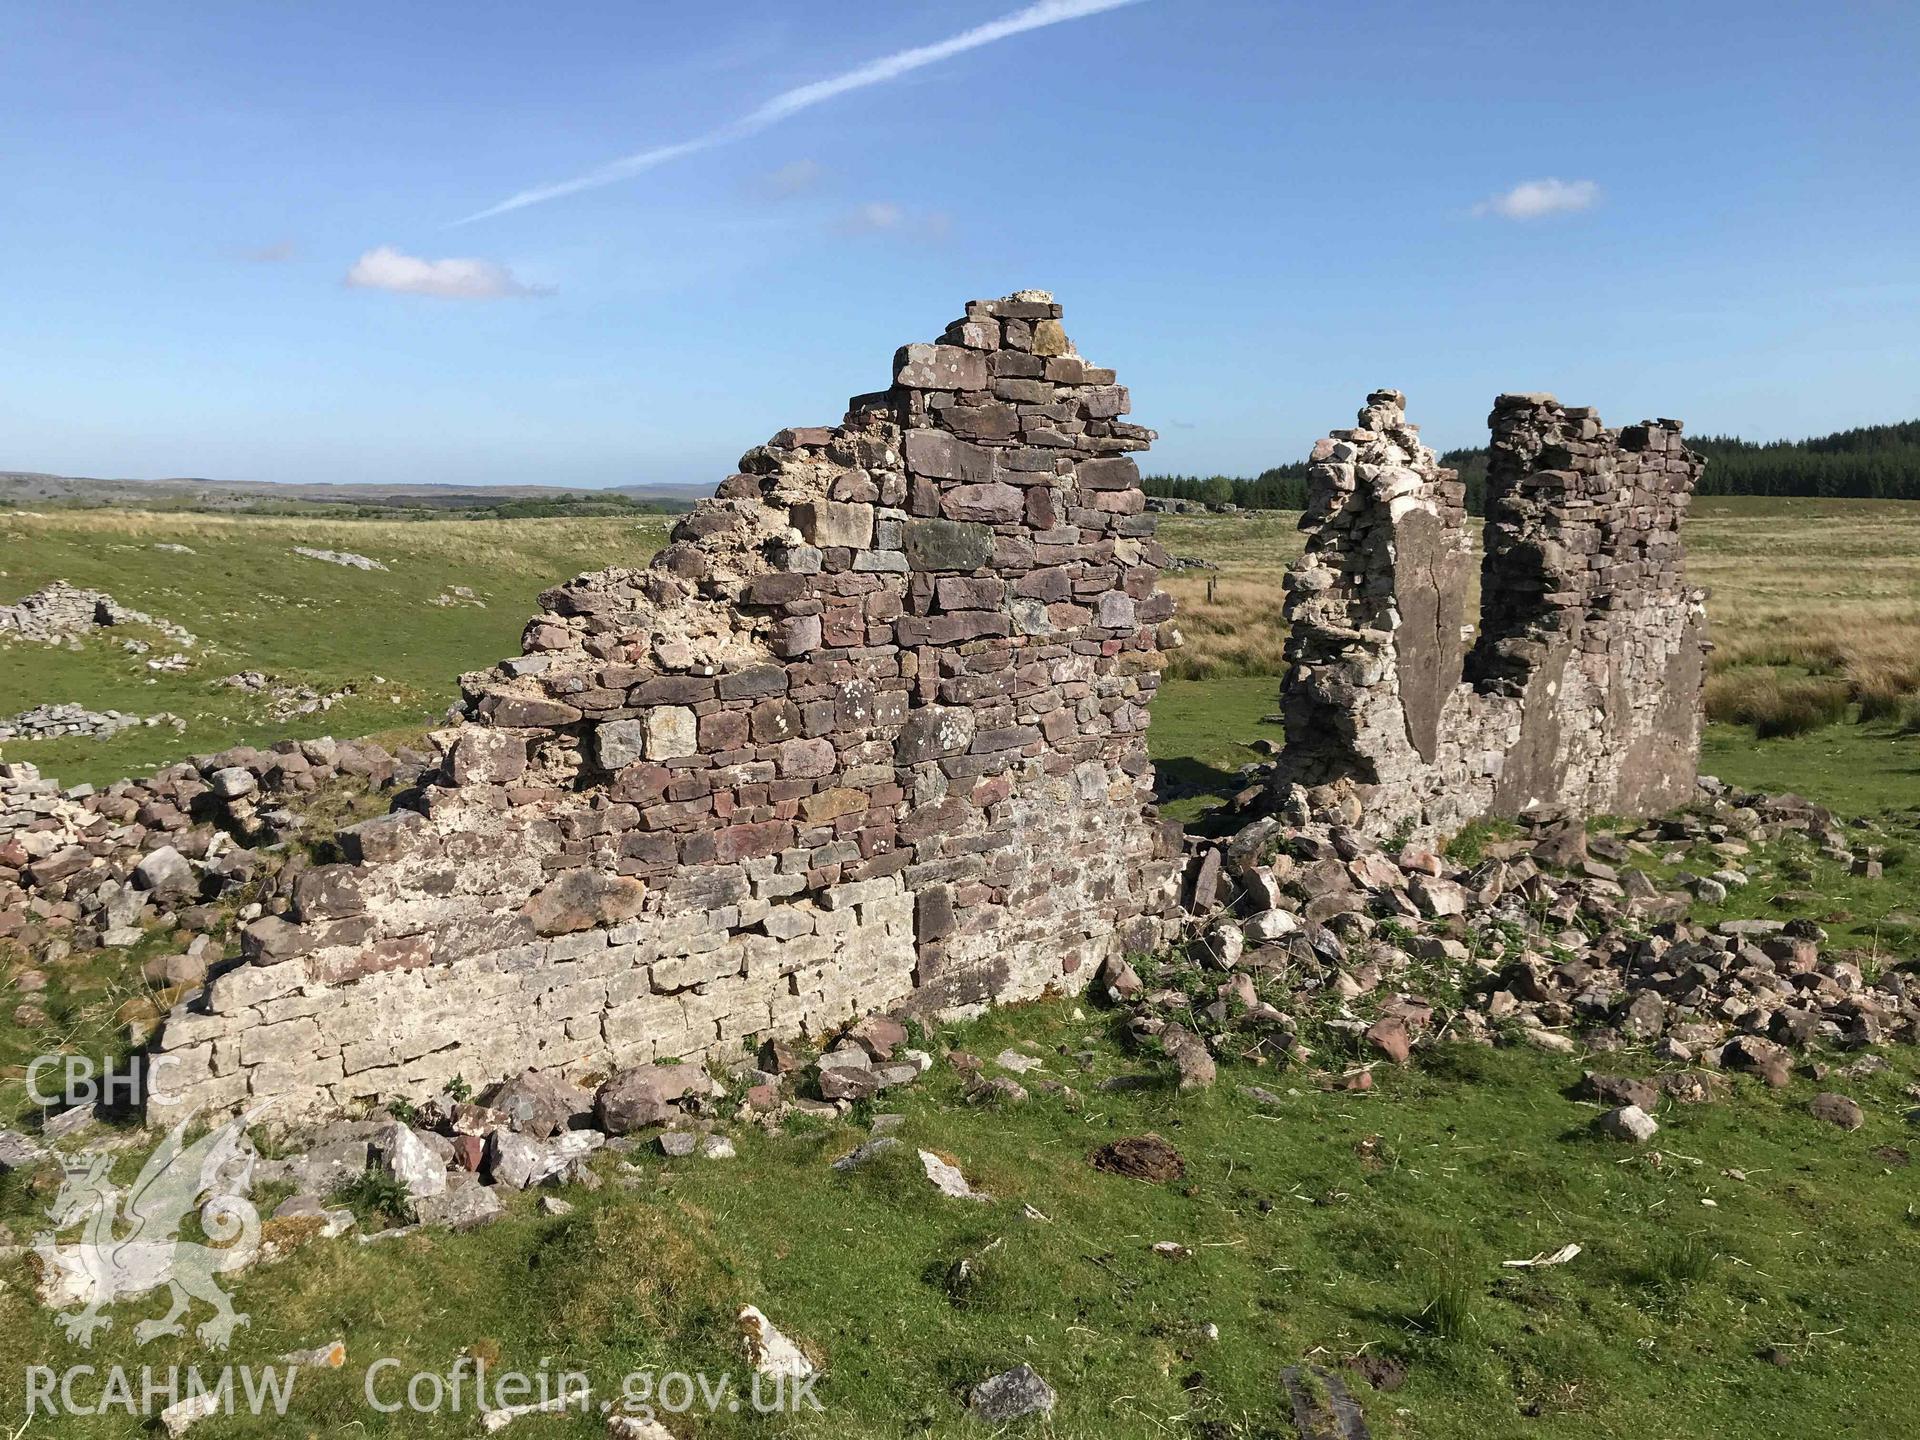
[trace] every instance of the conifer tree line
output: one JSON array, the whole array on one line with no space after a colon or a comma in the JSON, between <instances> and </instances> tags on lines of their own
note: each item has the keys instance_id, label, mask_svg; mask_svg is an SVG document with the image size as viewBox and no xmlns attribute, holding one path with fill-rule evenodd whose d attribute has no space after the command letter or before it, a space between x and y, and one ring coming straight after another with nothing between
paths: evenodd
<instances>
[{"instance_id":1,"label":"conifer tree line","mask_svg":"<svg viewBox=\"0 0 1920 1440\"><path fill-rule=\"evenodd\" d=\"M1920 500L1920 420L1846 430L1805 440L1753 442L1730 436L1688 437L1688 444L1710 461L1697 491L1703 495L1747 495ZM1197 501L1214 507L1230 504L1246 509L1304 509L1306 501L1306 463L1275 466L1252 478L1217 475L1148 475L1142 481L1147 495ZM1459 471L1466 484L1469 513L1483 514L1487 453L1483 447L1444 451L1440 463Z\"/></svg>"}]
</instances>

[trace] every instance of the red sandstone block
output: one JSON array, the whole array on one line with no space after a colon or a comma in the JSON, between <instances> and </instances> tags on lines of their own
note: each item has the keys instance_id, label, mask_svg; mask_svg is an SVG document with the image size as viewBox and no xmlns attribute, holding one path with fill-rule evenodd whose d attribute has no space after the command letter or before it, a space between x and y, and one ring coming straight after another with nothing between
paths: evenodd
<instances>
[{"instance_id":1,"label":"red sandstone block","mask_svg":"<svg viewBox=\"0 0 1920 1440\"><path fill-rule=\"evenodd\" d=\"M732 825L716 832L716 858L724 862L773 854L791 844L795 831L794 826L787 820L782 819L752 824Z\"/></svg>"}]
</instances>

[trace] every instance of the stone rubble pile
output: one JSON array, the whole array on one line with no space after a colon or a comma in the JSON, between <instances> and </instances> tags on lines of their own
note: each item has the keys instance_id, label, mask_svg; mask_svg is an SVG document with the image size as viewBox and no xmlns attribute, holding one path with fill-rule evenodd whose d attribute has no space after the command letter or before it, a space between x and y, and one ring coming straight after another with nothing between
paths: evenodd
<instances>
[{"instance_id":1,"label":"stone rubble pile","mask_svg":"<svg viewBox=\"0 0 1920 1440\"><path fill-rule=\"evenodd\" d=\"M1738 794L1703 776L1698 803L1687 811L1610 835L1591 836L1575 818L1534 814L1518 839L1488 842L1474 865L1454 864L1419 843L1393 848L1364 831L1355 786L1290 791L1282 815L1261 817L1190 861L1186 895L1196 934L1188 959L1143 977L1132 964L1109 960L1100 977L1104 995L1127 1010L1135 1039L1159 1047L1190 1085L1212 1084L1216 1058L1315 1064L1315 1045L1332 1042L1328 1062L1405 1061L1413 1050L1439 1040L1525 1044L1562 1054L1648 1048L1661 1063L1691 1067L1663 1081L1666 1094L1685 1101L1712 1096L1712 1069L1744 1070L1783 1085L1799 1051L1920 1042L1920 971L1896 963L1869 977L1861 954L1825 949L1826 933L1808 920L1726 920L1706 927L1684 919L1694 900L1716 905L1748 880L1737 864L1750 847L1798 835L1823 857L1875 874L1877 850L1799 797ZM1633 863L1681 865L1702 852L1723 862L1708 874L1674 871L1675 889L1663 889ZM1364 1070L1340 1082L1365 1086Z\"/></svg>"},{"instance_id":2,"label":"stone rubble pile","mask_svg":"<svg viewBox=\"0 0 1920 1440\"><path fill-rule=\"evenodd\" d=\"M197 643L196 637L180 626L120 604L106 592L75 587L64 580L55 580L11 605L0 606L0 636L16 635L25 640L48 644L77 644L82 636L97 628L134 624L156 629L177 645L191 650Z\"/></svg>"},{"instance_id":3,"label":"stone rubble pile","mask_svg":"<svg viewBox=\"0 0 1920 1440\"><path fill-rule=\"evenodd\" d=\"M368 1174L393 1182L416 1223L463 1230L499 1218L502 1192L569 1186L598 1189L606 1182L590 1163L601 1150L632 1157L644 1148L670 1159L723 1161L737 1154L726 1127L747 1124L777 1134L794 1117L833 1121L847 1116L854 1104L916 1081L934 1064L929 1053L908 1046L909 1030L896 1018L872 1014L845 1029L824 1052L810 1059L789 1043L768 1041L756 1058L738 1057L718 1073L694 1062L651 1063L617 1071L590 1089L555 1074L529 1071L491 1088L483 1100L470 1097L463 1081L391 1116L334 1120L285 1130L277 1159L252 1154L222 1172L222 1181L241 1197L264 1185L289 1185L294 1193L275 1208L271 1220L323 1222L327 1236L343 1234L356 1224L352 1212L338 1207ZM32 1171L59 1158L48 1145L13 1131L0 1131L0 1171ZM953 1164L922 1151L929 1183L958 1199L983 1200ZM886 1132L888 1116L875 1116L875 1139L836 1165L844 1170L900 1143ZM49 1137L83 1132L83 1124L49 1126ZM71 1299L63 1292L46 1303Z\"/></svg>"},{"instance_id":4,"label":"stone rubble pile","mask_svg":"<svg viewBox=\"0 0 1920 1440\"><path fill-rule=\"evenodd\" d=\"M336 551L329 549L301 546L295 546L291 553L300 556L348 568L353 568L365 571L387 571L389 567L383 562L357 553Z\"/></svg>"},{"instance_id":5,"label":"stone rubble pile","mask_svg":"<svg viewBox=\"0 0 1920 1440\"><path fill-rule=\"evenodd\" d=\"M213 682L218 687L240 690L265 697L267 715L278 722L300 715L321 713L357 693L357 686L348 684L329 692L321 692L310 686L284 683L276 677L260 671L244 671L225 676ZM381 683L381 677L375 676L375 683Z\"/></svg>"},{"instance_id":6,"label":"stone rubble pile","mask_svg":"<svg viewBox=\"0 0 1920 1440\"><path fill-rule=\"evenodd\" d=\"M347 783L378 789L411 784L426 757L392 756L375 743L321 740L281 742L270 750L240 747L169 766L142 780L63 788L26 762L0 763L0 942L10 942L44 965L105 945L131 945L153 926L171 926L202 937L224 934L229 914L211 902L239 895L268 864L265 854L302 830L301 801L324 787ZM169 955L159 962L167 985L198 985L218 948L202 944L189 954Z\"/></svg>"},{"instance_id":7,"label":"stone rubble pile","mask_svg":"<svg viewBox=\"0 0 1920 1440\"><path fill-rule=\"evenodd\" d=\"M144 717L113 710L93 711L75 703L43 704L0 721L0 742L16 739L38 739L74 736L105 739L130 728L169 725L179 734L185 731L186 721L168 711Z\"/></svg>"}]
</instances>

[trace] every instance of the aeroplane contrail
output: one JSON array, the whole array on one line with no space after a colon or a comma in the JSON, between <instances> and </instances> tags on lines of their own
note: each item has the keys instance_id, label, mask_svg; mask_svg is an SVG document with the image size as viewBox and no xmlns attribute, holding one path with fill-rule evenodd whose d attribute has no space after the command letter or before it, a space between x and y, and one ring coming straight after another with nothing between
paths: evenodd
<instances>
[{"instance_id":1,"label":"aeroplane contrail","mask_svg":"<svg viewBox=\"0 0 1920 1440\"><path fill-rule=\"evenodd\" d=\"M750 112L700 136L635 152L569 179L523 190L453 224L463 225L572 194L602 187L680 158L749 137L807 109L853 91L876 85L951 57L1015 35L1135 4L1140 0L1039 0L1017 11L939 41L887 55L832 77L780 93Z\"/></svg>"}]
</instances>

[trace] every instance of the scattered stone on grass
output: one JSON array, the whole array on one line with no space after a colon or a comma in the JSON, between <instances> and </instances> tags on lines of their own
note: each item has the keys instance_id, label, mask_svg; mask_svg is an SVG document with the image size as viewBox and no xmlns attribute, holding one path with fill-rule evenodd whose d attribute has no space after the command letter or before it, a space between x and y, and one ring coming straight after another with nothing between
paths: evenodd
<instances>
[{"instance_id":1,"label":"scattered stone on grass","mask_svg":"<svg viewBox=\"0 0 1920 1440\"><path fill-rule=\"evenodd\" d=\"M1849 1097L1834 1092L1823 1092L1815 1096L1809 1103L1809 1111L1814 1117L1847 1131L1858 1130L1864 1123L1864 1115L1860 1106Z\"/></svg>"},{"instance_id":2,"label":"scattered stone on grass","mask_svg":"<svg viewBox=\"0 0 1920 1440\"><path fill-rule=\"evenodd\" d=\"M607 1440L677 1440L672 1432L655 1420L615 1413L608 1417L606 1429Z\"/></svg>"},{"instance_id":3,"label":"scattered stone on grass","mask_svg":"<svg viewBox=\"0 0 1920 1440\"><path fill-rule=\"evenodd\" d=\"M484 1433L493 1434L504 1430L521 1418L536 1415L564 1413L569 1410L577 1410L583 1415L587 1414L591 1403L589 1390L583 1389L564 1392L543 1400L485 1410L481 1414L481 1428Z\"/></svg>"},{"instance_id":4,"label":"scattered stone on grass","mask_svg":"<svg viewBox=\"0 0 1920 1440\"><path fill-rule=\"evenodd\" d=\"M1595 1126L1602 1133L1614 1139L1636 1143L1644 1143L1652 1139L1659 1129L1658 1123L1637 1105L1624 1105L1606 1112L1595 1119Z\"/></svg>"},{"instance_id":5,"label":"scattered stone on grass","mask_svg":"<svg viewBox=\"0 0 1920 1440\"><path fill-rule=\"evenodd\" d=\"M356 553L302 546L297 546L292 549L294 554L332 564L367 571L387 571L389 567L382 562Z\"/></svg>"},{"instance_id":6,"label":"scattered stone on grass","mask_svg":"<svg viewBox=\"0 0 1920 1440\"><path fill-rule=\"evenodd\" d=\"M1009 1370L993 1376L974 1386L969 1396L968 1407L975 1418L991 1424L1004 1424L1037 1414L1051 1414L1056 1402L1056 1393L1031 1366L1024 1363Z\"/></svg>"},{"instance_id":7,"label":"scattered stone on grass","mask_svg":"<svg viewBox=\"0 0 1920 1440\"><path fill-rule=\"evenodd\" d=\"M222 1401L218 1390L190 1396L164 1408L159 1416L161 1426L169 1437L177 1437L187 1432L193 1424L219 1412Z\"/></svg>"},{"instance_id":8,"label":"scattered stone on grass","mask_svg":"<svg viewBox=\"0 0 1920 1440\"><path fill-rule=\"evenodd\" d=\"M415 1213L421 1224L459 1231L475 1228L500 1218L504 1211L496 1189L471 1180L415 1201Z\"/></svg>"},{"instance_id":9,"label":"scattered stone on grass","mask_svg":"<svg viewBox=\"0 0 1920 1440\"><path fill-rule=\"evenodd\" d=\"M1369 1440L1370 1434L1361 1409L1338 1376L1318 1365L1293 1365L1283 1371L1282 1382L1290 1404L1292 1421L1299 1440Z\"/></svg>"},{"instance_id":10,"label":"scattered stone on grass","mask_svg":"<svg viewBox=\"0 0 1920 1440\"><path fill-rule=\"evenodd\" d=\"M852 1171L868 1163L879 1156L899 1147L901 1142L893 1136L883 1135L869 1139L857 1148L832 1162L832 1168L843 1173Z\"/></svg>"},{"instance_id":11,"label":"scattered stone on grass","mask_svg":"<svg viewBox=\"0 0 1920 1440\"><path fill-rule=\"evenodd\" d=\"M956 1164L931 1151L919 1150L918 1155L927 1179L944 1194L952 1198L987 1202L991 1197L972 1188Z\"/></svg>"},{"instance_id":12,"label":"scattered stone on grass","mask_svg":"<svg viewBox=\"0 0 1920 1440\"><path fill-rule=\"evenodd\" d=\"M755 1306L746 1305L739 1312L737 1322L748 1361L757 1373L767 1376L802 1379L814 1373L815 1366L797 1344L775 1327L768 1317Z\"/></svg>"}]
</instances>

